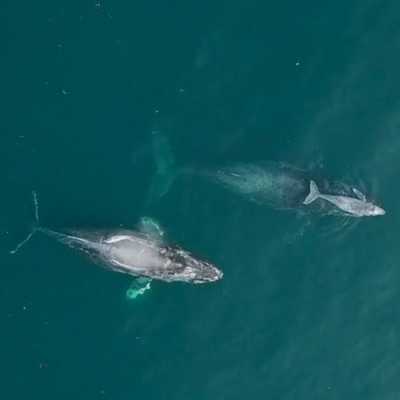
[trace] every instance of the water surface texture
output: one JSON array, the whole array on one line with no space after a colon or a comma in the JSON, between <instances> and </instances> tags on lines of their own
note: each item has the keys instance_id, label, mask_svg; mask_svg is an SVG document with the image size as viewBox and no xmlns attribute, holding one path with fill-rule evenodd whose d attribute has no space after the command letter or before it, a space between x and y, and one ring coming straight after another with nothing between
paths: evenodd
<instances>
[{"instance_id":1,"label":"water surface texture","mask_svg":"<svg viewBox=\"0 0 400 400\"><path fill-rule=\"evenodd\" d=\"M399 243L400 151L400 5L397 1L353 0L329 2L189 1L5 1L1 8L4 43L1 67L1 106L0 165L2 188L0 216L0 370L2 399L95 399L220 400L265 399L288 400L398 400L400 395L400 248ZM216 264L224 273L224 280L208 285L171 284L155 281L143 295L129 301L126 294L132 283L131 277L98 268L80 255L42 235L36 235L14 256L8 252L27 235L34 220L31 191L37 191L42 224L52 228L133 228L143 215L156 220L168 239ZM192 172L230 165L254 165L260 162L284 163L312 175L319 182L334 182L347 188L355 186L387 211L386 216L360 219L322 213L308 213L294 207L264 204L236 194Z\"/></svg>"}]
</instances>

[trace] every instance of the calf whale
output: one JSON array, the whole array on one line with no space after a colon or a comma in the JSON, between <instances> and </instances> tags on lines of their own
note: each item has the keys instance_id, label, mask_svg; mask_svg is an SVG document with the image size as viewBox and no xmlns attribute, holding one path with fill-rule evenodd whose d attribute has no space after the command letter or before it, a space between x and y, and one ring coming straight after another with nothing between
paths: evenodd
<instances>
[{"instance_id":1,"label":"calf whale","mask_svg":"<svg viewBox=\"0 0 400 400\"><path fill-rule=\"evenodd\" d=\"M307 205L318 199L322 199L327 201L347 214L355 217L372 216L384 215L386 213L384 209L372 203L367 201L365 195L353 187L353 193L358 197L356 198L348 196L338 195L324 194L320 192L316 183L312 179L310 182L310 191L302 204Z\"/></svg>"},{"instance_id":2,"label":"calf whale","mask_svg":"<svg viewBox=\"0 0 400 400\"><path fill-rule=\"evenodd\" d=\"M32 236L36 232L42 233L65 245L78 250L88 256L91 260L107 269L131 275L135 277L142 277L161 280L167 282L183 282L199 284L217 281L223 277L223 273L215 266L209 262L196 257L186 250L178 246L165 243L164 239L160 233L153 229L148 229L149 224L143 223L139 231L120 229L96 230L67 230L57 231L42 227L38 223L37 201L35 196L35 212L37 224L27 238L16 247L11 253L16 253Z\"/></svg>"}]
</instances>

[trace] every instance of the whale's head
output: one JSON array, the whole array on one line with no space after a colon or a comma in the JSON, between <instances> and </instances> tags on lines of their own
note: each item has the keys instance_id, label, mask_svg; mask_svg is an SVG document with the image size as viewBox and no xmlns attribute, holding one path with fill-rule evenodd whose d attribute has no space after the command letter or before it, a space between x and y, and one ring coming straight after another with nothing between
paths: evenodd
<instances>
[{"instance_id":1,"label":"whale's head","mask_svg":"<svg viewBox=\"0 0 400 400\"><path fill-rule=\"evenodd\" d=\"M218 281L223 278L223 273L215 266L209 262L200 259L194 256L187 252L184 252L183 259L183 275L190 277L189 281L195 284L200 284Z\"/></svg>"},{"instance_id":2,"label":"whale's head","mask_svg":"<svg viewBox=\"0 0 400 400\"><path fill-rule=\"evenodd\" d=\"M386 211L382 208L376 205L371 203L367 203L366 205L367 205L365 212L365 215L368 216L376 216L385 215L386 213Z\"/></svg>"},{"instance_id":3,"label":"whale's head","mask_svg":"<svg viewBox=\"0 0 400 400\"><path fill-rule=\"evenodd\" d=\"M213 282L222 279L223 275L222 271L210 263L203 261L195 260L202 265L199 266L198 263L196 269L195 278L193 279L193 283L197 284Z\"/></svg>"},{"instance_id":4,"label":"whale's head","mask_svg":"<svg viewBox=\"0 0 400 400\"><path fill-rule=\"evenodd\" d=\"M162 256L167 258L168 269L170 272L169 280L190 282L196 284L214 282L222 279L223 275L222 271L217 268L216 266L209 262L196 257L187 251L175 246L168 246L161 250Z\"/></svg>"}]
</instances>

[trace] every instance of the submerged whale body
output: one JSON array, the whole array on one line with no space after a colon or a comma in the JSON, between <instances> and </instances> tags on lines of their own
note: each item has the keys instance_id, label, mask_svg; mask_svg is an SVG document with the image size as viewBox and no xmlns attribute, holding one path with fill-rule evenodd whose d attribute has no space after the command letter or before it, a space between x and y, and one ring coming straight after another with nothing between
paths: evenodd
<instances>
[{"instance_id":1,"label":"submerged whale body","mask_svg":"<svg viewBox=\"0 0 400 400\"><path fill-rule=\"evenodd\" d=\"M266 204L272 206L273 208L292 209L301 207L308 190L307 175L304 171L285 164L272 162L261 162L248 164L242 163L220 168L209 174L212 179L229 190L244 196L249 200L261 204Z\"/></svg>"},{"instance_id":2,"label":"submerged whale body","mask_svg":"<svg viewBox=\"0 0 400 400\"><path fill-rule=\"evenodd\" d=\"M44 228L37 228L37 230L51 237L68 246L82 251L94 261L108 269L138 277L146 277L171 282L179 281L197 284L211 282L221 279L223 275L221 271L207 261L201 260L182 248L165 244L158 239L144 233L131 230L89 231L67 231L59 232Z\"/></svg>"},{"instance_id":3,"label":"submerged whale body","mask_svg":"<svg viewBox=\"0 0 400 400\"><path fill-rule=\"evenodd\" d=\"M156 168L156 172L149 196L150 201L158 200L167 193L174 180L181 176L193 177L198 176L214 182L239 195L250 201L269 206L275 209L284 209L301 210L305 212L315 212L326 215L359 216L383 215L385 211L381 208L365 200L365 196L357 189L342 182L330 182L311 171L298 168L285 163L270 161L251 163L239 163L218 168L195 168L191 167L177 168L168 139L162 132L158 131L152 138L153 142L154 161ZM324 193L317 197L327 201L316 201L306 202L305 200L310 194L310 182L317 180Z\"/></svg>"},{"instance_id":4,"label":"submerged whale body","mask_svg":"<svg viewBox=\"0 0 400 400\"><path fill-rule=\"evenodd\" d=\"M325 194L320 192L311 172L299 169L286 164L274 162L263 162L251 164L238 164L218 169L207 175L229 190L241 195L251 201L261 204L265 204L277 209L300 209L304 211L313 211L325 214L334 214L358 217L384 215L385 211L371 202L367 201L364 195L356 188L340 183L332 183L322 179ZM314 201L320 199L326 201Z\"/></svg>"}]
</instances>

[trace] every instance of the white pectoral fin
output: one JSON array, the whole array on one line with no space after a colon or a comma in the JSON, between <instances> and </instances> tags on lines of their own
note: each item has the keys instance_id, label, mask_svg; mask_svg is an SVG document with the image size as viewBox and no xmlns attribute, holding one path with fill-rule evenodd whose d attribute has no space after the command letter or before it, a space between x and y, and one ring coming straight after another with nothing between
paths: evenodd
<instances>
[{"instance_id":1,"label":"white pectoral fin","mask_svg":"<svg viewBox=\"0 0 400 400\"><path fill-rule=\"evenodd\" d=\"M317 185L312 179L310 182L310 191L308 195L303 202L303 204L307 205L311 203L317 199L320 195L320 193Z\"/></svg>"},{"instance_id":2,"label":"white pectoral fin","mask_svg":"<svg viewBox=\"0 0 400 400\"><path fill-rule=\"evenodd\" d=\"M142 295L148 290L151 288L151 283L152 279L147 277L137 277L139 278L134 279L126 293L127 298L132 299L134 299L141 295Z\"/></svg>"},{"instance_id":3,"label":"white pectoral fin","mask_svg":"<svg viewBox=\"0 0 400 400\"><path fill-rule=\"evenodd\" d=\"M159 223L155 220L149 217L142 217L139 222L138 224L138 228L140 232L141 232L152 239L158 241L163 241L164 236L164 232Z\"/></svg>"},{"instance_id":4,"label":"white pectoral fin","mask_svg":"<svg viewBox=\"0 0 400 400\"><path fill-rule=\"evenodd\" d=\"M366 202L366 197L362 192L355 188L352 188L353 193L357 196L357 198L364 202Z\"/></svg>"}]
</instances>

